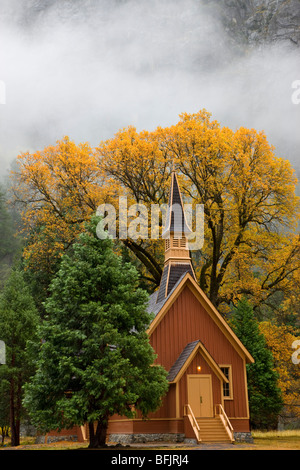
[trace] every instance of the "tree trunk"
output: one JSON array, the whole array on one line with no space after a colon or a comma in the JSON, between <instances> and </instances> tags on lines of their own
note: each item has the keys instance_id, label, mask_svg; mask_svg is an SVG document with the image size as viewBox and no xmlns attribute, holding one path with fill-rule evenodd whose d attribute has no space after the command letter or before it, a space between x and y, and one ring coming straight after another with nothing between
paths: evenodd
<instances>
[{"instance_id":1,"label":"tree trunk","mask_svg":"<svg viewBox=\"0 0 300 470\"><path fill-rule=\"evenodd\" d=\"M107 417L103 417L100 421L97 422L96 431L94 428L94 424L93 422L89 422L89 431L90 437L89 448L98 448L105 447L106 445L106 440L108 424L108 415Z\"/></svg>"},{"instance_id":2,"label":"tree trunk","mask_svg":"<svg viewBox=\"0 0 300 470\"><path fill-rule=\"evenodd\" d=\"M15 377L17 378L12 377L10 381L10 417L11 439L11 446L20 446L20 425L21 403L21 391L22 381L20 376ZM15 355L12 356L11 366L14 367L15 363Z\"/></svg>"},{"instance_id":3,"label":"tree trunk","mask_svg":"<svg viewBox=\"0 0 300 470\"><path fill-rule=\"evenodd\" d=\"M10 417L11 439L11 446L18 446L20 443L19 430L20 432L19 422L16 418L15 401L15 383L14 379L11 380L10 389Z\"/></svg>"}]
</instances>

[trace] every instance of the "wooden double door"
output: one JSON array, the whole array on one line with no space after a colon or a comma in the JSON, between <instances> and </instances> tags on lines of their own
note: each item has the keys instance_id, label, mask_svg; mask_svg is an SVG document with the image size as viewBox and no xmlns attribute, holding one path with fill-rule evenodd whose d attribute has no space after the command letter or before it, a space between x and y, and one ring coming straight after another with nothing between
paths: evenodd
<instances>
[{"instance_id":1,"label":"wooden double door","mask_svg":"<svg viewBox=\"0 0 300 470\"><path fill-rule=\"evenodd\" d=\"M212 384L211 375L187 375L188 397L188 404L190 405L195 417L213 417L213 407Z\"/></svg>"}]
</instances>

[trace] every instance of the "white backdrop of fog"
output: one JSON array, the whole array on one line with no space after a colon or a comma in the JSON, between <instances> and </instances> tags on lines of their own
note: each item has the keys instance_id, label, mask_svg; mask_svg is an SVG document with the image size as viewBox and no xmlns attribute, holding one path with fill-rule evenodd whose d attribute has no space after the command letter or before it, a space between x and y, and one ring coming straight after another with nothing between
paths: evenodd
<instances>
[{"instance_id":1,"label":"white backdrop of fog","mask_svg":"<svg viewBox=\"0 0 300 470\"><path fill-rule=\"evenodd\" d=\"M299 63L299 49L291 45L275 45L252 49L236 45L230 40L215 11L198 0L97 0L50 1L18 0L0 0L0 79L6 84L6 104L0 104L0 173L4 173L12 160L22 151L32 151L54 143L66 135L77 142L89 141L92 146L98 145L100 141L111 137L122 127L134 125L140 130L175 124L181 112L195 112L203 108L213 113L213 118L234 129L243 126L265 131L269 140L275 147L277 155L290 159L294 166L299 168L300 120L300 106L292 103L292 82L300 78Z\"/></svg>"}]
</instances>

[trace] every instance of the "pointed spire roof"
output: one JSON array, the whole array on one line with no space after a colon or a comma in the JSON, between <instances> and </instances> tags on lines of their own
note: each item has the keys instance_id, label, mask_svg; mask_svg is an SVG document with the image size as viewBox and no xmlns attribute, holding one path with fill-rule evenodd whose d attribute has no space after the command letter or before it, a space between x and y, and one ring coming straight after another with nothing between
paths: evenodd
<instances>
[{"instance_id":1,"label":"pointed spire roof","mask_svg":"<svg viewBox=\"0 0 300 470\"><path fill-rule=\"evenodd\" d=\"M165 225L162 235L163 238L169 238L171 233L176 234L180 238L187 235L193 231L190 228L187 223L185 214L181 195L177 177L174 166L173 164L173 168L171 176L171 183L168 207Z\"/></svg>"},{"instance_id":2,"label":"pointed spire roof","mask_svg":"<svg viewBox=\"0 0 300 470\"><path fill-rule=\"evenodd\" d=\"M195 280L195 276L191 261L190 253L188 247L187 235L192 232L187 223L186 219L180 190L175 170L173 165L168 209L165 226L162 236L165 240L165 262L162 277L156 299L157 304L164 302L180 279L188 272Z\"/></svg>"}]
</instances>

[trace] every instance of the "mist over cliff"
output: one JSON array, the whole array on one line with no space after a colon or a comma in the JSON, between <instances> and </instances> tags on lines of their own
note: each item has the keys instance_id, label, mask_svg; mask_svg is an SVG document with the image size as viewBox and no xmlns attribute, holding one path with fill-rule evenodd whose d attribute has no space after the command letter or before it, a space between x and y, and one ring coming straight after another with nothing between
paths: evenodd
<instances>
[{"instance_id":1,"label":"mist over cliff","mask_svg":"<svg viewBox=\"0 0 300 470\"><path fill-rule=\"evenodd\" d=\"M0 0L0 82L5 85L5 98L0 105L0 172L4 172L20 151L41 149L66 135L77 142L88 141L94 146L104 139L111 137L119 128L133 124L140 130L177 123L180 112L195 112L204 107L222 124L234 128L242 126L264 130L279 156L290 159L295 167L300 167L299 159L300 137L300 105L292 102L293 82L300 79L299 61L300 19L299 1L262 1L148 0Z\"/></svg>"}]
</instances>

